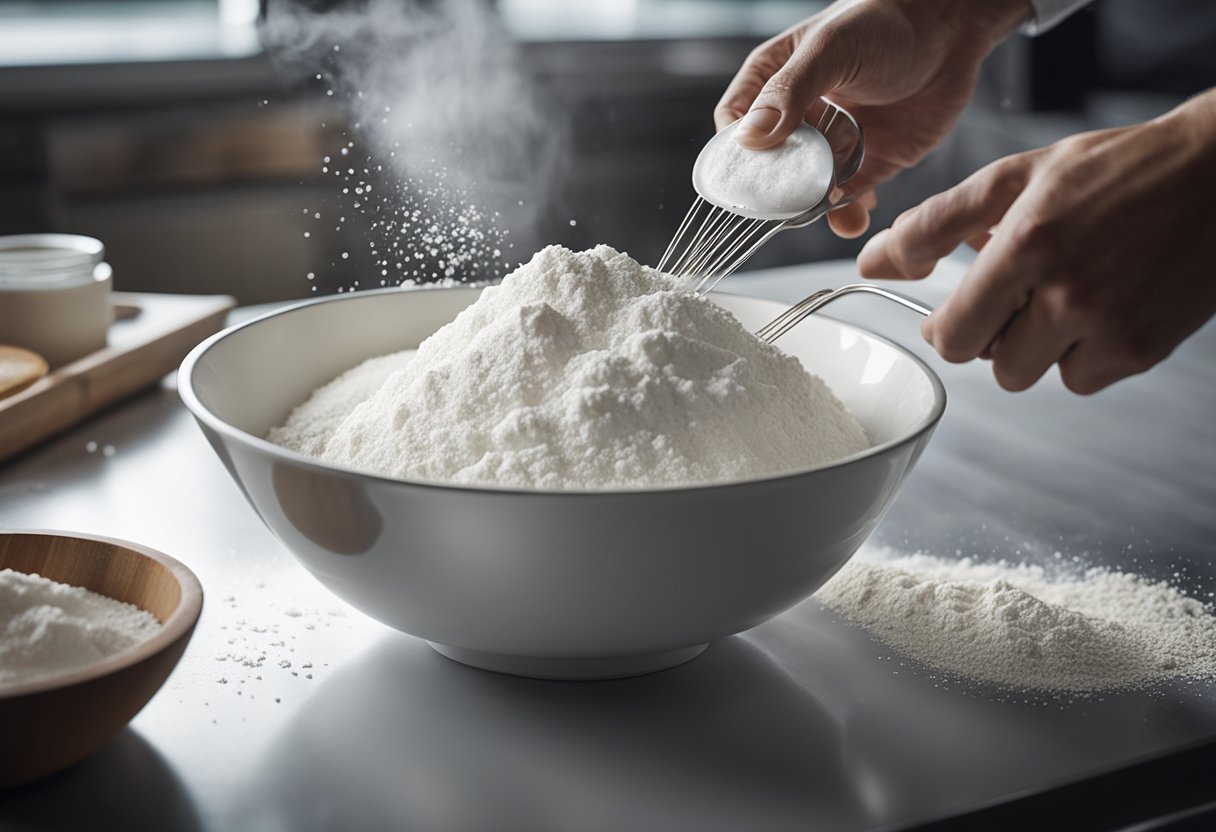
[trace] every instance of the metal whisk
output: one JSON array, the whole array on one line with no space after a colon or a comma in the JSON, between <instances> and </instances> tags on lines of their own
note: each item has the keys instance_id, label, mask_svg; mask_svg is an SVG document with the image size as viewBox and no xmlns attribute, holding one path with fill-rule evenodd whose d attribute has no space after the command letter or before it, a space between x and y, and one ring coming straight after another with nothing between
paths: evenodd
<instances>
[{"instance_id":1,"label":"metal whisk","mask_svg":"<svg viewBox=\"0 0 1216 832\"><path fill-rule=\"evenodd\" d=\"M747 216L738 212L734 206L720 204L707 197L694 174L693 183L698 195L670 243L657 268L689 283L693 292L707 293L750 258L757 250L780 231L808 226L833 209L852 200L849 196L832 201L835 191L858 171L864 156L864 141L861 128L851 114L826 99L821 99L823 110L815 120L815 127L826 138L832 154L833 166L831 179L821 198L810 208L792 216L760 215ZM732 141L733 124L718 134L707 146L717 141Z\"/></svg>"},{"instance_id":2,"label":"metal whisk","mask_svg":"<svg viewBox=\"0 0 1216 832\"><path fill-rule=\"evenodd\" d=\"M815 292L797 303L755 333L761 340L771 343L778 339L819 309L846 294L859 292L877 295L902 305L925 316L931 314L932 308L913 298L899 293L868 284L850 284L836 289L826 289Z\"/></svg>"}]
</instances>

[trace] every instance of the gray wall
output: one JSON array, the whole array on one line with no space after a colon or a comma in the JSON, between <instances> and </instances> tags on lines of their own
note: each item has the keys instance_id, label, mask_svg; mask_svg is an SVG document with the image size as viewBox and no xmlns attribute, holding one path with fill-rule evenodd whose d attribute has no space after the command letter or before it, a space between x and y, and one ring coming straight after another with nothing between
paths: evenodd
<instances>
[{"instance_id":1,"label":"gray wall","mask_svg":"<svg viewBox=\"0 0 1216 832\"><path fill-rule=\"evenodd\" d=\"M0 71L0 231L59 230L96 235L106 243L120 290L231 293L247 303L332 291L369 274L364 228L352 219L339 233L305 215L334 196L334 186L320 175L321 157L335 148L344 125L344 110L315 87L288 89L263 59L212 72L207 66L110 68L82 87L80 75ZM697 152L712 131L712 107L754 40L534 43L526 48L527 61L558 128L570 137L548 205L533 225L513 230L519 260L547 242L581 248L604 241L655 263L693 197L688 175ZM1085 112L1030 114L1025 97L1026 43L1015 38L989 60L974 104L940 152L882 189L874 228L882 228L901 211L1000 155L1040 145L1080 129L1135 120L1165 110L1176 98L1127 94L1092 97ZM853 255L863 241L837 241L823 225L780 235L749 265L756 267Z\"/></svg>"}]
</instances>

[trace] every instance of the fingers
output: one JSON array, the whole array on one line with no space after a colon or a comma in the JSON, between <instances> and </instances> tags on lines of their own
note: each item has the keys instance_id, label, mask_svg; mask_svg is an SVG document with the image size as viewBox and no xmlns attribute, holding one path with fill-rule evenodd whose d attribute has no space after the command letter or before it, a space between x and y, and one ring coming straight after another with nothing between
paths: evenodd
<instances>
[{"instance_id":1,"label":"fingers","mask_svg":"<svg viewBox=\"0 0 1216 832\"><path fill-rule=\"evenodd\" d=\"M745 115L769 76L757 65L753 63L750 57L734 78L716 107L714 113L715 127L719 131Z\"/></svg>"},{"instance_id":2,"label":"fingers","mask_svg":"<svg viewBox=\"0 0 1216 832\"><path fill-rule=\"evenodd\" d=\"M992 232L990 230L982 232L971 237L965 241L970 248L977 252L981 250L988 242L991 238Z\"/></svg>"},{"instance_id":3,"label":"fingers","mask_svg":"<svg viewBox=\"0 0 1216 832\"><path fill-rule=\"evenodd\" d=\"M802 123L811 104L820 96L832 91L844 81L848 74L852 59L844 53L843 40L832 39L819 30L802 41L783 64L765 80L756 93L735 134L735 139L740 145L753 149L767 149L779 145ZM747 92L760 73L753 73L740 85L739 91ZM737 105L743 98L730 99Z\"/></svg>"},{"instance_id":4,"label":"fingers","mask_svg":"<svg viewBox=\"0 0 1216 832\"><path fill-rule=\"evenodd\" d=\"M1062 381L1071 392L1082 395L1093 394L1124 378L1146 371L1168 355L1173 344L1153 344L1153 348L1142 352L1128 349L1127 332L1121 328L1113 337L1109 328L1098 327L1074 306L1070 304L1067 286L1055 282L1036 289L980 357L992 359L994 376L1002 388L1015 392L1027 389L1037 382L1054 364L1058 364Z\"/></svg>"},{"instance_id":5,"label":"fingers","mask_svg":"<svg viewBox=\"0 0 1216 832\"><path fill-rule=\"evenodd\" d=\"M1092 339L1077 344L1059 359L1061 380L1069 390L1080 395L1093 394L1130 373L1119 373L1108 363L1103 361L1102 353Z\"/></svg>"},{"instance_id":6,"label":"fingers","mask_svg":"<svg viewBox=\"0 0 1216 832\"><path fill-rule=\"evenodd\" d=\"M1061 317L1046 291L1031 295L1029 301L1014 317L993 345L991 352L994 376L1002 388L1012 391L1026 390L1036 382L1077 343L1081 333L1076 330L1073 322Z\"/></svg>"},{"instance_id":7,"label":"fingers","mask_svg":"<svg viewBox=\"0 0 1216 832\"><path fill-rule=\"evenodd\" d=\"M963 281L938 309L922 322L922 333L944 359L953 362L963 362L981 355L1008 326L1012 329L1011 319L1026 305L1029 294L1042 275L1034 259L1042 255L1041 247L1025 245L1026 235L1021 229L1027 226L1026 210L1015 204L997 232L978 254ZM1006 333L993 350L993 357L1006 348Z\"/></svg>"},{"instance_id":8,"label":"fingers","mask_svg":"<svg viewBox=\"0 0 1216 832\"><path fill-rule=\"evenodd\" d=\"M1113 329L1109 320L1106 326L1090 326L1085 337L1064 355L1059 362L1062 381L1070 391L1083 395L1095 393L1120 380L1145 372L1167 358L1190 333L1171 329L1148 334L1132 331L1125 325L1115 324Z\"/></svg>"},{"instance_id":9,"label":"fingers","mask_svg":"<svg viewBox=\"0 0 1216 832\"><path fill-rule=\"evenodd\" d=\"M720 130L742 117L747 113L768 81L786 62L792 54L793 46L790 36L786 34L762 44L749 55L732 80L716 106L714 116L716 129Z\"/></svg>"},{"instance_id":10,"label":"fingers","mask_svg":"<svg viewBox=\"0 0 1216 832\"><path fill-rule=\"evenodd\" d=\"M939 260L965 241L985 242L989 229L998 223L1025 186L1029 170L1029 162L1018 157L1010 157L982 169L955 187L932 197L901 215L889 229L874 236L857 256L860 275L871 278L919 279L928 275Z\"/></svg>"},{"instance_id":11,"label":"fingers","mask_svg":"<svg viewBox=\"0 0 1216 832\"><path fill-rule=\"evenodd\" d=\"M828 214L828 222L833 231L840 237L844 239L853 239L861 236L868 229L870 222L869 212L863 205L853 203L835 210Z\"/></svg>"},{"instance_id":12,"label":"fingers","mask_svg":"<svg viewBox=\"0 0 1216 832\"><path fill-rule=\"evenodd\" d=\"M1060 373L1063 383L1071 392L1081 395L1091 395L1124 378L1143 371L1149 367L1133 367L1111 361L1109 349L1094 337L1080 342L1062 356L1059 361Z\"/></svg>"},{"instance_id":13,"label":"fingers","mask_svg":"<svg viewBox=\"0 0 1216 832\"><path fill-rule=\"evenodd\" d=\"M750 149L768 149L781 143L797 128L798 122L789 124L780 110L758 105L744 115L735 133L735 141L741 145Z\"/></svg>"},{"instance_id":14,"label":"fingers","mask_svg":"<svg viewBox=\"0 0 1216 832\"><path fill-rule=\"evenodd\" d=\"M870 211L876 207L877 201L873 190L868 190L853 202L831 211L827 216L829 225L838 236L845 239L851 239L861 236L870 226Z\"/></svg>"},{"instance_id":15,"label":"fingers","mask_svg":"<svg viewBox=\"0 0 1216 832\"><path fill-rule=\"evenodd\" d=\"M859 273L869 278L924 278L942 258L966 241L979 251L963 282L921 325L922 335L946 361L963 362L981 356L992 357L999 382L1011 389L1027 388L1080 337L1074 329L1059 326L1050 308L1036 304L1015 320L1027 302L1033 287L1043 279L1045 264L1059 260L1060 241L1044 218L1044 184L1030 185L1036 168L1047 158L1041 151L1011 156L988 165L954 188L933 197L898 218L891 228L873 237L858 256ZM1038 341L1036 333L1064 333Z\"/></svg>"},{"instance_id":16,"label":"fingers","mask_svg":"<svg viewBox=\"0 0 1216 832\"><path fill-rule=\"evenodd\" d=\"M715 107L714 114L715 130L720 131L744 115L750 102L744 95L728 98L724 96Z\"/></svg>"}]
</instances>

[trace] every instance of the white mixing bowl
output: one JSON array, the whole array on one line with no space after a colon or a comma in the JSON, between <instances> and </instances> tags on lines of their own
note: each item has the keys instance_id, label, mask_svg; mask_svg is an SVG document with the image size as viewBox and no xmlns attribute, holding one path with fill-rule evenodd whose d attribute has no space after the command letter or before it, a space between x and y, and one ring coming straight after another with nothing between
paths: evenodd
<instances>
[{"instance_id":1,"label":"white mixing bowl","mask_svg":"<svg viewBox=\"0 0 1216 832\"><path fill-rule=\"evenodd\" d=\"M479 289L364 292L303 303L221 332L196 347L180 368L180 393L225 465L267 526L318 580L354 607L392 627L427 640L442 654L471 665L521 675L554 678L604 678L642 673L676 665L697 655L709 641L756 626L809 596L846 562L875 528L926 444L945 407L945 392L937 376L911 353L875 335L817 314L783 338L780 345L827 381L867 430L874 447L833 464L768 479L710 486L644 491L562 493L448 486L391 479L315 461L262 438L318 386L372 356L415 346L477 298ZM753 329L785 309L776 301L717 294L713 298Z\"/></svg>"}]
</instances>

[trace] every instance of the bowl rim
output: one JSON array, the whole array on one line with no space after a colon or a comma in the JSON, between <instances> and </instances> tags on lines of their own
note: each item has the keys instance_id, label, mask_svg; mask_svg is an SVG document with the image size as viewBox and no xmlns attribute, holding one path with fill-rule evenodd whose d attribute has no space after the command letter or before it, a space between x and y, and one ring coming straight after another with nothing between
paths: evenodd
<instances>
[{"instance_id":1,"label":"bowl rim","mask_svg":"<svg viewBox=\"0 0 1216 832\"><path fill-rule=\"evenodd\" d=\"M175 609L152 637L86 666L49 675L18 684L0 684L0 703L6 700L43 693L92 681L132 666L168 648L190 632L200 617L203 600L203 589L196 575L180 561L164 553L141 544L107 536L48 529L22 529L0 528L0 536L60 537L113 545L154 560L169 570L179 585L181 596Z\"/></svg>"},{"instance_id":2,"label":"bowl rim","mask_svg":"<svg viewBox=\"0 0 1216 832\"><path fill-rule=\"evenodd\" d=\"M928 414L908 433L831 462L769 476L714 483L667 486L645 489L533 489L488 485L478 485L398 478L347 466L328 463L276 444L225 422L209 410L194 391L193 377L195 369L206 353L227 337L276 317L291 314L303 309L328 303L347 302L382 295L418 292L480 292L486 286L453 286L424 285L413 287L392 287L304 299L267 312L211 335L193 348L179 367L177 388L180 398L195 418L216 432L274 457L284 458L295 465L319 471L374 480L387 484L487 495L541 495L552 498L635 497L639 495L719 492L725 489L774 483L817 474L889 452L904 445L914 443L936 426L945 411L947 396L943 382L923 359L894 341L862 327L822 314L815 317L830 319L834 324L885 344L912 361L926 376L933 392L933 402ZM787 307L783 302L741 293L714 293Z\"/></svg>"}]
</instances>

